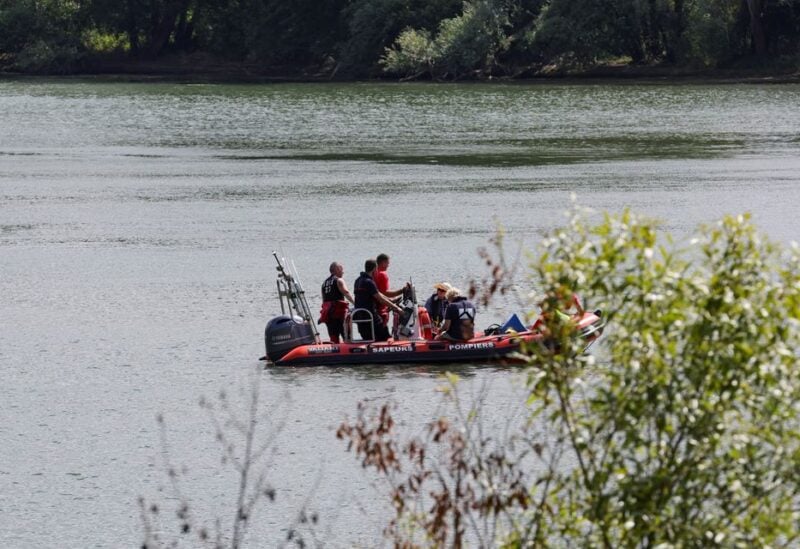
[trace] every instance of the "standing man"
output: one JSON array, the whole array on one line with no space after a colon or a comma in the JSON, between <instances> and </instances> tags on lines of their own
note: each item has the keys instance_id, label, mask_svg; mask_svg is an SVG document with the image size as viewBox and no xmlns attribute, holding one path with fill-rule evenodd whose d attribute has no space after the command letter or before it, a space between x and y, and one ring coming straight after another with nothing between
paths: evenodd
<instances>
[{"instance_id":1,"label":"standing man","mask_svg":"<svg viewBox=\"0 0 800 549\"><path fill-rule=\"evenodd\" d=\"M365 261L364 270L354 283L355 305L356 309L367 309L372 315L372 334L366 324L361 322L357 323L359 333L364 340L371 336L377 341L384 341L389 339L389 331L382 317L378 312L378 306L384 305L387 310L387 319L389 307L401 313L401 308L389 300L377 287L374 278L377 271L377 261L369 259Z\"/></svg>"},{"instance_id":2,"label":"standing man","mask_svg":"<svg viewBox=\"0 0 800 549\"><path fill-rule=\"evenodd\" d=\"M331 342L338 344L344 336L344 322L348 309L348 301L354 304L354 299L342 277L345 271L342 264L334 261L329 267L330 275L323 283L321 291L323 302L320 318L326 324Z\"/></svg>"},{"instance_id":3,"label":"standing man","mask_svg":"<svg viewBox=\"0 0 800 549\"><path fill-rule=\"evenodd\" d=\"M386 297L391 298L401 295L405 287L395 290L390 290L389 279L387 271L391 260L387 254L381 253L376 257L377 267L374 277L374 281L379 291ZM389 317L388 306L379 303L378 312L382 319L384 324L388 326Z\"/></svg>"}]
</instances>

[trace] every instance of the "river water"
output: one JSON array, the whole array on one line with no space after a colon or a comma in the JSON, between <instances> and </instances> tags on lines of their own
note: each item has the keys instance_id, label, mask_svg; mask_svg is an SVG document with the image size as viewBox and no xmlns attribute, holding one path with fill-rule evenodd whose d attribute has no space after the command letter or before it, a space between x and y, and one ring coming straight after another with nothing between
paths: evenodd
<instances>
[{"instance_id":1,"label":"river water","mask_svg":"<svg viewBox=\"0 0 800 549\"><path fill-rule=\"evenodd\" d=\"M350 286L367 257L390 253L393 286L412 277L424 298L439 279L462 285L483 271L477 251L502 224L512 248L534 247L543 232L562 223L573 192L581 205L616 212L625 207L663 219L665 229L682 239L697 226L729 213L752 212L755 222L776 241L798 239L800 191L800 85L583 84L487 85L350 84L210 85L87 82L76 80L0 80L0 468L0 545L4 547L122 547L142 543L138 496L163 506L168 538L177 530L157 416L162 413L170 461L182 471L182 487L200 519L232 521L236 484L221 459L212 424L198 402L224 392L237 408L263 353L263 327L268 318L278 313L272 250L291 256L318 308L316 293L332 259L343 261ZM262 546L276 545L303 505L319 513L318 535L329 547L379 545L388 510L380 491L333 432L360 400L395 402L404 429L414 433L437 414L441 367L268 369L260 374L261 408L278 430L268 476L277 498L259 509L248 538ZM486 420L499 423L520 398L519 374L512 369L482 365L451 368L465 377L465 393L483 388ZM500 302L480 312L479 325L502 320L510 305Z\"/></svg>"}]
</instances>

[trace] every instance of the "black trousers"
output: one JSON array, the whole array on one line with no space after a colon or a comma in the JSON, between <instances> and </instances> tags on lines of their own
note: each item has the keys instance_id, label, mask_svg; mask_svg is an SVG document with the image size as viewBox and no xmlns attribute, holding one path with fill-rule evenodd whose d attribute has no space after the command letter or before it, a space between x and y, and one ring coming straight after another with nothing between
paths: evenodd
<instances>
[{"instance_id":1,"label":"black trousers","mask_svg":"<svg viewBox=\"0 0 800 549\"><path fill-rule=\"evenodd\" d=\"M384 341L388 340L390 336L389 331L379 314L373 315L372 329L374 332L374 339L377 341ZM370 328L366 323L358 323L357 325L359 333L362 339L368 339L373 337L373 333L371 333Z\"/></svg>"},{"instance_id":2,"label":"black trousers","mask_svg":"<svg viewBox=\"0 0 800 549\"><path fill-rule=\"evenodd\" d=\"M340 341L344 339L344 319L330 319L325 323L328 331L330 341L333 343L340 343Z\"/></svg>"}]
</instances>

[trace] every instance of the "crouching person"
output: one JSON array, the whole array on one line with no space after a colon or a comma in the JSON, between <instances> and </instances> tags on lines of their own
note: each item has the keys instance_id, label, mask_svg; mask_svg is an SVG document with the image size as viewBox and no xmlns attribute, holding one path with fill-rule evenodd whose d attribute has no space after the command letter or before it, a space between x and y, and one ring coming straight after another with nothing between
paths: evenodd
<instances>
[{"instance_id":1,"label":"crouching person","mask_svg":"<svg viewBox=\"0 0 800 549\"><path fill-rule=\"evenodd\" d=\"M458 341L468 340L474 338L474 322L476 314L475 306L464 296L462 296L459 289L453 287L447 291L446 298L448 305L444 317L444 322L440 333L436 339Z\"/></svg>"}]
</instances>

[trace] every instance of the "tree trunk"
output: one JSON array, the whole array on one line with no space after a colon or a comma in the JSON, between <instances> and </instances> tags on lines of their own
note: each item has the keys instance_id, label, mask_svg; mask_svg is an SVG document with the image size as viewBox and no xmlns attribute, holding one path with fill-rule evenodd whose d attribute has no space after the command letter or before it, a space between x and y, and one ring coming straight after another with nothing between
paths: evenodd
<instances>
[{"instance_id":1,"label":"tree trunk","mask_svg":"<svg viewBox=\"0 0 800 549\"><path fill-rule=\"evenodd\" d=\"M126 25L130 48L130 53L134 58L138 57L140 49L139 36L139 27L136 20L136 7L132 1L128 0L127 2L126 15Z\"/></svg>"},{"instance_id":2,"label":"tree trunk","mask_svg":"<svg viewBox=\"0 0 800 549\"><path fill-rule=\"evenodd\" d=\"M182 13L187 12L189 0L174 0L165 4L163 8L157 24L154 29L151 38L148 51L152 57L156 57L162 53L169 41L170 36L175 29L176 22Z\"/></svg>"},{"instance_id":3,"label":"tree trunk","mask_svg":"<svg viewBox=\"0 0 800 549\"><path fill-rule=\"evenodd\" d=\"M765 6L766 0L746 0L746 4L750 15L750 26L752 38L753 51L757 55L765 55L767 52L767 42L763 24L763 13Z\"/></svg>"},{"instance_id":4,"label":"tree trunk","mask_svg":"<svg viewBox=\"0 0 800 549\"><path fill-rule=\"evenodd\" d=\"M183 10L178 19L178 21L174 35L175 36L174 41L175 49L179 51L185 51L191 49L192 36L194 28L192 22L188 20L188 10Z\"/></svg>"},{"instance_id":5,"label":"tree trunk","mask_svg":"<svg viewBox=\"0 0 800 549\"><path fill-rule=\"evenodd\" d=\"M685 15L684 0L675 0L673 6L673 13L669 25L668 31L666 32L665 45L666 58L668 62L673 63L677 62L678 58L678 53L681 48L681 43L685 29Z\"/></svg>"},{"instance_id":6,"label":"tree trunk","mask_svg":"<svg viewBox=\"0 0 800 549\"><path fill-rule=\"evenodd\" d=\"M130 53L132 57L136 58L139 54L139 38L137 29L133 29L128 31L128 36L130 48Z\"/></svg>"},{"instance_id":7,"label":"tree trunk","mask_svg":"<svg viewBox=\"0 0 800 549\"><path fill-rule=\"evenodd\" d=\"M647 23L646 33L644 41L645 45L646 55L649 61L661 60L664 55L664 45L661 39L663 35L661 27L660 16L656 0L648 0L648 14L646 19Z\"/></svg>"}]
</instances>

